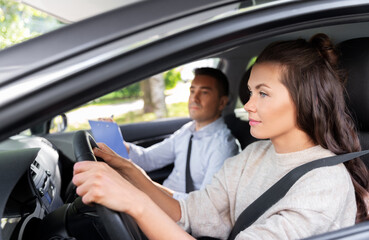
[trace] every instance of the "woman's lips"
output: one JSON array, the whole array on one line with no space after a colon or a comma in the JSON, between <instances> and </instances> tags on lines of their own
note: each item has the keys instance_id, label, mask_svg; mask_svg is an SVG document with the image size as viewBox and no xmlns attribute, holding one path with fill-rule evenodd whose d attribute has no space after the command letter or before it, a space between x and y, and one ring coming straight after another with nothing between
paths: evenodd
<instances>
[{"instance_id":1,"label":"woman's lips","mask_svg":"<svg viewBox=\"0 0 369 240\"><path fill-rule=\"evenodd\" d=\"M253 119L249 119L249 122L250 126L255 126L259 124L260 122L261 124L261 121L257 121Z\"/></svg>"}]
</instances>

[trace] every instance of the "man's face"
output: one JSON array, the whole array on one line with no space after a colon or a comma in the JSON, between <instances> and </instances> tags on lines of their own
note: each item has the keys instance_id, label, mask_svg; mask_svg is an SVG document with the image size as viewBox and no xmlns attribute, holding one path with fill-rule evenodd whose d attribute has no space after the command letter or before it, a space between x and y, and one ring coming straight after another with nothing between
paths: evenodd
<instances>
[{"instance_id":1,"label":"man's face","mask_svg":"<svg viewBox=\"0 0 369 240\"><path fill-rule=\"evenodd\" d=\"M190 117L196 122L196 130L197 130L218 119L228 100L227 96L220 97L216 80L212 77L205 75L196 75L191 84L190 90L189 103L188 105Z\"/></svg>"}]
</instances>

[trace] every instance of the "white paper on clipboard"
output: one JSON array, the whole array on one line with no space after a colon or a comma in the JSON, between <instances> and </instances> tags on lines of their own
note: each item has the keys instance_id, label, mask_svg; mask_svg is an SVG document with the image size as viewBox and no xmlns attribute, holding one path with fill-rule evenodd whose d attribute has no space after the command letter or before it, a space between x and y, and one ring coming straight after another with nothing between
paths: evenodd
<instances>
[{"instance_id":1,"label":"white paper on clipboard","mask_svg":"<svg viewBox=\"0 0 369 240\"><path fill-rule=\"evenodd\" d=\"M117 123L113 122L103 121L97 121L89 120L89 123L91 127L91 131L94 138L96 142L102 142L104 143L115 152L121 156L125 158L128 158L128 154L125 146L123 142L124 141L123 136L119 127Z\"/></svg>"}]
</instances>

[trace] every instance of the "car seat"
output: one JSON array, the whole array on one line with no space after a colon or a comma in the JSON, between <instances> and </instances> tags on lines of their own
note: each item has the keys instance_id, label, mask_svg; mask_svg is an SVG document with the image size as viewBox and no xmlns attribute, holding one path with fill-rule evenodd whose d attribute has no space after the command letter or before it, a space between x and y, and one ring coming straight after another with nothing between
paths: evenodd
<instances>
[{"instance_id":1,"label":"car seat","mask_svg":"<svg viewBox=\"0 0 369 240\"><path fill-rule=\"evenodd\" d=\"M250 126L248 122L248 121L243 120L236 116L237 115L233 112L233 113L228 115L224 117L225 122L233 135L239 142L241 146L241 149L243 149L248 145L253 142L257 140L257 139L253 137L250 133ZM243 105L248 101L249 96L249 92L247 87L247 83L250 75L251 69L250 67L245 73L242 78L239 85L239 96L241 101Z\"/></svg>"},{"instance_id":2,"label":"car seat","mask_svg":"<svg viewBox=\"0 0 369 240\"><path fill-rule=\"evenodd\" d=\"M339 44L339 49L341 53L341 58L342 66L345 70L347 74L347 82L346 86L347 92L347 104L356 123L357 128L362 149L369 149L369 38L358 38L345 41ZM368 168L369 166L369 156L361 157Z\"/></svg>"}]
</instances>

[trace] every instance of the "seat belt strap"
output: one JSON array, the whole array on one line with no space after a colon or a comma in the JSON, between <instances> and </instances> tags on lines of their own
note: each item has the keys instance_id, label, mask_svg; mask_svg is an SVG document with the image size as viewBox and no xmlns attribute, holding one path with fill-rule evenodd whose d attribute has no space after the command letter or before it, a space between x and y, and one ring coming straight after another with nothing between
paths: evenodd
<instances>
[{"instance_id":1,"label":"seat belt strap","mask_svg":"<svg viewBox=\"0 0 369 240\"><path fill-rule=\"evenodd\" d=\"M251 204L241 213L236 222L227 240L234 240L237 235L243 230L247 228L252 224L265 212L282 198L283 198L296 181L300 179L303 175L313 169L323 167L336 165L367 154L369 153L369 150L365 150L363 151L355 152L339 155L324 158L309 162L297 167L289 172L265 192Z\"/></svg>"},{"instance_id":2,"label":"seat belt strap","mask_svg":"<svg viewBox=\"0 0 369 240\"><path fill-rule=\"evenodd\" d=\"M192 141L193 135L191 134L189 141L187 156L186 167L186 176L185 174L186 180L186 193L188 193L192 191L194 191L194 187L193 180L191 175L190 166L191 155Z\"/></svg>"}]
</instances>

